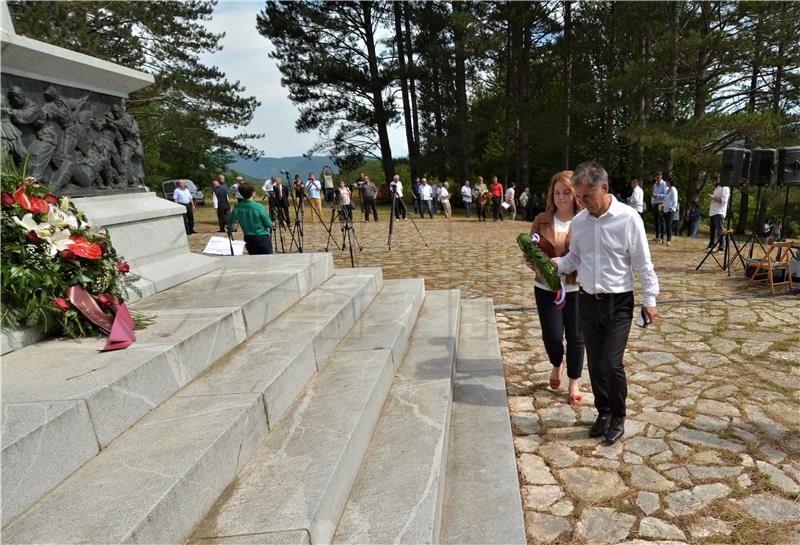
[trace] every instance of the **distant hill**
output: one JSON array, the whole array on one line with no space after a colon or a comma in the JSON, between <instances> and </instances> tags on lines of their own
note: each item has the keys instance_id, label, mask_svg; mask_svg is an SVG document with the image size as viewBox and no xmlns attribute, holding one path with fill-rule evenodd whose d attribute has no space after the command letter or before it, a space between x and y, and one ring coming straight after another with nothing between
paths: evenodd
<instances>
[{"instance_id":1,"label":"distant hill","mask_svg":"<svg viewBox=\"0 0 800 545\"><path fill-rule=\"evenodd\" d=\"M244 176L258 180L265 180L274 176L286 177L280 171L284 170L289 172L292 179L297 173L305 180L309 172L315 172L318 178L324 166L329 166L334 173L338 173L338 169L328 157L322 156L312 156L308 158L301 156L291 157L262 157L255 159L248 159L240 158L227 166L239 172Z\"/></svg>"}]
</instances>

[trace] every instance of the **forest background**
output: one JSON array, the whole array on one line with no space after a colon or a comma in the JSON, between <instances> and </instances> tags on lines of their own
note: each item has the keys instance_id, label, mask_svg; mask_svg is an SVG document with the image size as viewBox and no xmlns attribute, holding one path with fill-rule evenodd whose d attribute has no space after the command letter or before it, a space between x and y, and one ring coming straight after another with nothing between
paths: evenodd
<instances>
[{"instance_id":1,"label":"forest background","mask_svg":"<svg viewBox=\"0 0 800 545\"><path fill-rule=\"evenodd\" d=\"M697 197L705 214L712 175L720 170L722 150L727 147L778 148L800 144L800 2L589 2L567 1L521 2L267 2L253 23L272 46L287 94L300 110L295 130L319 134L317 144L307 153L329 155L348 180L362 168L382 182L396 173L457 181L493 176L542 193L552 173L591 159L601 162L610 173L614 190L625 193L631 176L641 178L647 192L656 170L673 175L683 207ZM264 153L249 144L255 134L222 135L221 127L247 127L259 102L239 82L230 82L218 68L200 63L200 54L218 49L221 35L207 30L216 2L203 0L190 2L8 2L18 33L154 74L157 83L132 95L127 107L140 125L148 185L157 188L162 180L178 177L209 180L209 173L227 172L237 156L250 157ZM757 207L755 187L734 190L734 227L739 233L768 218L782 218L786 189L773 186L761 192L761 206ZM386 127L398 122L405 127L408 157L393 157ZM789 194L787 234L800 233L800 194Z\"/></svg>"}]
</instances>

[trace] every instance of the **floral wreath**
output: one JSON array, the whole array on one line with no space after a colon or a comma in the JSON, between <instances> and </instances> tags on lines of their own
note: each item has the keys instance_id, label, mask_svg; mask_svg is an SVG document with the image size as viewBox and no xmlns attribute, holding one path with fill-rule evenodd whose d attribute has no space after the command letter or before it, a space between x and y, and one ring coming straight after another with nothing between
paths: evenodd
<instances>
[{"instance_id":1,"label":"floral wreath","mask_svg":"<svg viewBox=\"0 0 800 545\"><path fill-rule=\"evenodd\" d=\"M0 309L3 327L18 330L26 326L39 328L49 334L63 333L72 337L109 334L109 341L104 350L127 348L135 339L132 330L137 326L145 325L148 320L140 316L131 316L123 300L127 288L139 292L133 284L140 277L130 272L130 267L114 250L107 231L87 218L67 196L58 198L31 176L23 179L4 168L2 179L2 223L1 243L2 302Z\"/></svg>"}]
</instances>

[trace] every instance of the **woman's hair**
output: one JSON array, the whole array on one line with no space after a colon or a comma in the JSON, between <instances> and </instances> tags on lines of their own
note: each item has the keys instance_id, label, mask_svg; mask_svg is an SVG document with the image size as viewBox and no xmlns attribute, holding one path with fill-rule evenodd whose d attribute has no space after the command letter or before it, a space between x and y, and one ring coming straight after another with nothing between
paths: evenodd
<instances>
[{"instance_id":1,"label":"woman's hair","mask_svg":"<svg viewBox=\"0 0 800 545\"><path fill-rule=\"evenodd\" d=\"M555 173L550 182L546 198L546 208L549 213L554 214L556 211L556 207L553 194L556 183L561 182L568 188L573 198L573 211L576 215L581 209L581 205L577 199L572 179L573 171L566 170Z\"/></svg>"}]
</instances>

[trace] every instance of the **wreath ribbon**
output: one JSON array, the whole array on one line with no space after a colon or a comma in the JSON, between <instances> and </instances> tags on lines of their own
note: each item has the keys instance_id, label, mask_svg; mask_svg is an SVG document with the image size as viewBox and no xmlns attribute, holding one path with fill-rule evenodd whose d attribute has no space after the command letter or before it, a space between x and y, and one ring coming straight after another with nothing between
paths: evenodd
<instances>
[{"instance_id":1,"label":"wreath ribbon","mask_svg":"<svg viewBox=\"0 0 800 545\"><path fill-rule=\"evenodd\" d=\"M127 348L136 340L133 330L134 323L126 304L116 298L112 298L115 314L113 318L105 313L100 307L95 299L86 289L79 285L74 285L67 289L67 297L80 313L96 326L108 334L108 340L102 351L108 351Z\"/></svg>"}]
</instances>

